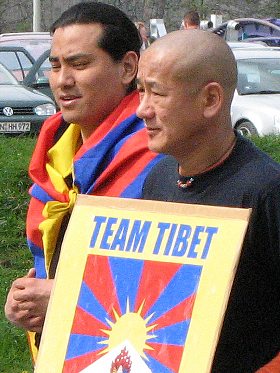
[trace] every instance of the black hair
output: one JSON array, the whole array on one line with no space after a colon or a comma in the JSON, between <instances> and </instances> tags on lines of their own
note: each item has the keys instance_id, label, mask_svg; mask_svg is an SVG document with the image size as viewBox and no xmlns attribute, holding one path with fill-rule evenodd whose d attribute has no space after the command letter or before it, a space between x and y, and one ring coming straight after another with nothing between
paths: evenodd
<instances>
[{"instance_id":1,"label":"black hair","mask_svg":"<svg viewBox=\"0 0 280 373\"><path fill-rule=\"evenodd\" d=\"M50 31L52 35L57 28L75 24L88 24L97 23L103 25L103 34L98 42L98 46L109 54L114 61L120 61L128 51L133 51L140 55L141 40L137 29L133 22L128 17L128 16L119 9L111 5L98 2L81 2L66 10L62 14L52 25Z\"/></svg>"}]
</instances>

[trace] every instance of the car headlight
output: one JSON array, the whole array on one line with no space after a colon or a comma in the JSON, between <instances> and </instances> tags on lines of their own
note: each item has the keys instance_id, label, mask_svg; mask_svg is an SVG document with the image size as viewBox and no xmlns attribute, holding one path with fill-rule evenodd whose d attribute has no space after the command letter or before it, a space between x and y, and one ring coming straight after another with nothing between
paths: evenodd
<instances>
[{"instance_id":1,"label":"car headlight","mask_svg":"<svg viewBox=\"0 0 280 373\"><path fill-rule=\"evenodd\" d=\"M50 103L46 104L38 105L34 110L37 115L41 116L52 115L56 113L56 109L55 105L54 105Z\"/></svg>"},{"instance_id":2,"label":"car headlight","mask_svg":"<svg viewBox=\"0 0 280 373\"><path fill-rule=\"evenodd\" d=\"M280 115L275 115L274 118L274 124L277 131L280 132Z\"/></svg>"}]
</instances>

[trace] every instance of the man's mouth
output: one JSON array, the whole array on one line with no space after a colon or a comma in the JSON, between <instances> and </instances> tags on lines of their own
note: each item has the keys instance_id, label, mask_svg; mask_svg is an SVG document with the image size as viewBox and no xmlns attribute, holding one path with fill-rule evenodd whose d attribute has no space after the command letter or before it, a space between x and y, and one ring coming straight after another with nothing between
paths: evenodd
<instances>
[{"instance_id":1,"label":"man's mouth","mask_svg":"<svg viewBox=\"0 0 280 373\"><path fill-rule=\"evenodd\" d=\"M147 132L149 136L153 136L157 134L159 131L160 133L160 128L155 126L149 125L146 124L146 126Z\"/></svg>"},{"instance_id":2,"label":"man's mouth","mask_svg":"<svg viewBox=\"0 0 280 373\"><path fill-rule=\"evenodd\" d=\"M72 105L76 103L81 97L80 95L60 95L59 98L59 102L61 106L63 106L67 107Z\"/></svg>"}]
</instances>

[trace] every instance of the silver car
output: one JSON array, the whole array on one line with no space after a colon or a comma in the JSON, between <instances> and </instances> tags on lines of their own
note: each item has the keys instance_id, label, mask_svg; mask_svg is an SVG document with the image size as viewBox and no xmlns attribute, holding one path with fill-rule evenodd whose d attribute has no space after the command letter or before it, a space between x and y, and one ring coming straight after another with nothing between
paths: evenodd
<instances>
[{"instance_id":1,"label":"silver car","mask_svg":"<svg viewBox=\"0 0 280 373\"><path fill-rule=\"evenodd\" d=\"M271 134L280 134L280 50L267 47L265 48L232 48L237 62L238 72L238 82L231 108L232 126L244 135L249 136L255 135L260 136Z\"/></svg>"}]
</instances>

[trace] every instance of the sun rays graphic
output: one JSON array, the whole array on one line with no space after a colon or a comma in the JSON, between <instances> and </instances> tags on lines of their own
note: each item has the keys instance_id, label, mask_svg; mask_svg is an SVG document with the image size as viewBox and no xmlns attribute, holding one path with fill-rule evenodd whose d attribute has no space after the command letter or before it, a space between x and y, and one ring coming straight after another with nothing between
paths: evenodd
<instances>
[{"instance_id":1,"label":"sun rays graphic","mask_svg":"<svg viewBox=\"0 0 280 373\"><path fill-rule=\"evenodd\" d=\"M146 358L144 350L153 350L153 348L147 344L147 341L151 340L157 336L151 333L156 326L156 324L148 325L149 321L153 317L153 313L145 319L141 315L143 308L145 302L143 301L139 308L136 312L132 312L129 303L129 299L127 299L126 312L121 315L114 309L113 310L115 321L114 323L108 319L106 321L111 326L111 330L101 329L101 331L108 335L108 339L100 342L100 343L108 346L101 352L104 354L110 351L115 347L119 345L125 340L129 340L141 357Z\"/></svg>"},{"instance_id":2,"label":"sun rays graphic","mask_svg":"<svg viewBox=\"0 0 280 373\"><path fill-rule=\"evenodd\" d=\"M197 287L197 281L201 273L201 267L193 265L183 265L175 263L156 262L126 258L104 257L100 255L89 255L87 261L70 335L64 364L63 373L77 373L82 371L93 364L101 364L109 359L108 372L115 357L126 347L133 364L142 364L152 372L171 373L178 372L188 330Z\"/></svg>"}]
</instances>

